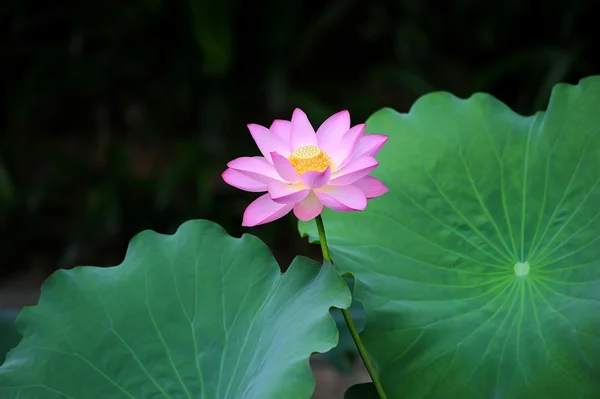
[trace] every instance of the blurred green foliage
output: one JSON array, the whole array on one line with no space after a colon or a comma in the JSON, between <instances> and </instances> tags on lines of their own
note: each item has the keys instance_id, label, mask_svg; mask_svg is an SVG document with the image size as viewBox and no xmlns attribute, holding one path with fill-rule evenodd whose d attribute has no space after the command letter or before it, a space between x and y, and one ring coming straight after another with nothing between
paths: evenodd
<instances>
[{"instance_id":1,"label":"blurred green foliage","mask_svg":"<svg viewBox=\"0 0 600 399\"><path fill-rule=\"evenodd\" d=\"M488 91L525 114L544 107L550 88L556 81L574 81L599 71L595 0L543 2L452 0L445 2L421 1L352 0L308 1L303 0L246 2L239 0L173 1L145 0L94 2L43 2L7 0L0 6L2 35L0 44L4 82L0 148L0 272L2 276L36 267L47 271L82 264L115 264L121 260L130 237L145 228L168 232L189 218L206 218L218 222L236 236L247 230L265 239L281 262L288 263L297 252L317 256L297 236L293 218L258 228L241 229L242 210L255 196L226 186L219 177L227 161L239 156L258 154L245 125L252 122L268 125L273 118L289 118L294 107L304 108L315 125L337 110L350 109L354 122L361 122L383 105L405 111L418 96L433 90L447 90L464 97L476 91Z\"/></svg>"},{"instance_id":2,"label":"blurred green foliage","mask_svg":"<svg viewBox=\"0 0 600 399\"><path fill-rule=\"evenodd\" d=\"M339 338L338 345L325 354L331 365L335 367L338 371L346 373L352 372L357 362L362 362L355 343L345 321L341 309L333 308L331 314L337 325L339 332ZM353 301L351 307L348 309L359 333L363 330L365 322L365 315L363 306L358 301ZM353 282L349 285L353 287Z\"/></svg>"},{"instance_id":3,"label":"blurred green foliage","mask_svg":"<svg viewBox=\"0 0 600 399\"><path fill-rule=\"evenodd\" d=\"M0 364L3 363L8 352L15 346L16 346L21 339L21 335L18 333L14 324L17 314L17 312L13 310L0 310Z\"/></svg>"}]
</instances>

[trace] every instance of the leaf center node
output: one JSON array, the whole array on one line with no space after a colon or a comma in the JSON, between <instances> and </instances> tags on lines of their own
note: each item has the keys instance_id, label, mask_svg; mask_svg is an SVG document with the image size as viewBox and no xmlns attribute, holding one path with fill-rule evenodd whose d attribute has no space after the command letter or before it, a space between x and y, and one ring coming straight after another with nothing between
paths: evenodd
<instances>
[{"instance_id":1,"label":"leaf center node","mask_svg":"<svg viewBox=\"0 0 600 399\"><path fill-rule=\"evenodd\" d=\"M530 264L526 261L524 262L519 262L515 263L514 268L515 275L520 276L524 276L530 273Z\"/></svg>"}]
</instances>

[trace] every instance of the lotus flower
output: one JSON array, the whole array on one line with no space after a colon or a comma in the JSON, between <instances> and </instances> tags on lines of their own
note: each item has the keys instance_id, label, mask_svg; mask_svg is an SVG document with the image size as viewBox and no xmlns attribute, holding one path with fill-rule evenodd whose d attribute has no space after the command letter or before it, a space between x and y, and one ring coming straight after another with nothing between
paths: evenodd
<instances>
[{"instance_id":1,"label":"lotus flower","mask_svg":"<svg viewBox=\"0 0 600 399\"><path fill-rule=\"evenodd\" d=\"M321 213L324 206L333 210L343 212L362 211L367 207L367 200L383 195L389 190L381 181L368 175L379 165L374 157L388 140L387 136L374 134L364 135L366 124L360 124L351 128L349 111L341 111L331 116L315 131L304 112L295 108L291 121L275 120L269 128L254 124L247 125L251 134L263 156L237 158L227 164L228 168L222 175L225 182L244 191L255 192L267 192L247 206L243 218L243 225L248 227L268 223L284 216L293 210L296 217L303 221L311 220Z\"/></svg>"}]
</instances>

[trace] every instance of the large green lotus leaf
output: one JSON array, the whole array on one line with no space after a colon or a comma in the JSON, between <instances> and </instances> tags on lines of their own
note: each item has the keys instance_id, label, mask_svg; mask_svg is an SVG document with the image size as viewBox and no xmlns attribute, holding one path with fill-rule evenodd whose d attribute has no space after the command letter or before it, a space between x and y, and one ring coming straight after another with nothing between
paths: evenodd
<instances>
[{"instance_id":1,"label":"large green lotus leaf","mask_svg":"<svg viewBox=\"0 0 600 399\"><path fill-rule=\"evenodd\" d=\"M315 384L308 364L311 353L327 351L337 343L338 332L329 311L330 307L348 307L351 300L347 285L330 264L321 266L305 258L297 258L283 276L268 248L256 237L245 235L240 239L232 238L219 226L207 221L191 221L182 225L174 235L163 235L148 231L140 233L131 241L125 260L120 266L109 268L82 267L67 271L56 272L44 285L39 305L22 311L17 322L25 338L8 356L0 371L0 398L64 399L182 398L230 399L251 398L309 398Z\"/></svg>"},{"instance_id":2,"label":"large green lotus leaf","mask_svg":"<svg viewBox=\"0 0 600 399\"><path fill-rule=\"evenodd\" d=\"M489 94L476 94L464 100L439 91L420 98L406 115L384 108L368 119L368 131L391 135L379 157L380 165L374 174L388 185L391 192L371 202L366 212L348 214L325 212L324 221L334 262L342 273L351 273L356 277L355 297L364 304L366 314L365 343L377 366L389 398L496 399L600 398L600 77L590 77L575 86L560 84L553 89L547 111L528 117L519 116ZM301 231L316 239L316 228L311 223L299 225Z\"/></svg>"}]
</instances>

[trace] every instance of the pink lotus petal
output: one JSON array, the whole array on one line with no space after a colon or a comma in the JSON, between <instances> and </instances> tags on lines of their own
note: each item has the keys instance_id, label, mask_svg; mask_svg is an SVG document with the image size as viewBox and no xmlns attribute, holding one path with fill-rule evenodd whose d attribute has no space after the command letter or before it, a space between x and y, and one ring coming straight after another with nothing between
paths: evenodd
<instances>
[{"instance_id":1,"label":"pink lotus petal","mask_svg":"<svg viewBox=\"0 0 600 399\"><path fill-rule=\"evenodd\" d=\"M364 155L376 156L387 141L390 136L375 134L370 134L366 135L362 135L357 143L351 156L344 162L339 166L342 168L351 160L360 157Z\"/></svg>"},{"instance_id":2,"label":"pink lotus petal","mask_svg":"<svg viewBox=\"0 0 600 399\"><path fill-rule=\"evenodd\" d=\"M353 183L352 185L362 190L365 195L367 199L375 198L380 196L388 192L389 190L384 183L377 179L371 176L365 176L358 180Z\"/></svg>"},{"instance_id":3,"label":"pink lotus petal","mask_svg":"<svg viewBox=\"0 0 600 399\"><path fill-rule=\"evenodd\" d=\"M302 201L309 194L310 190L306 188L303 184L299 183L295 184L288 184L276 181L272 181L272 182L268 184L268 191L270 198L274 201L278 203L285 204L296 203Z\"/></svg>"},{"instance_id":4,"label":"pink lotus petal","mask_svg":"<svg viewBox=\"0 0 600 399\"><path fill-rule=\"evenodd\" d=\"M229 168L222 173L222 177L225 182L230 185L239 189L250 192L262 192L267 191L267 184L257 181L238 171Z\"/></svg>"},{"instance_id":5,"label":"pink lotus petal","mask_svg":"<svg viewBox=\"0 0 600 399\"><path fill-rule=\"evenodd\" d=\"M269 194L264 194L251 203L244 212L242 225L246 227L251 227L271 222L284 216L290 212L293 208L293 204L279 204L271 200Z\"/></svg>"},{"instance_id":6,"label":"pink lotus petal","mask_svg":"<svg viewBox=\"0 0 600 399\"><path fill-rule=\"evenodd\" d=\"M286 145L288 150L291 151L290 139L291 129L291 122L286 120L274 120L272 124L269 129L279 137Z\"/></svg>"},{"instance_id":7,"label":"pink lotus petal","mask_svg":"<svg viewBox=\"0 0 600 399\"><path fill-rule=\"evenodd\" d=\"M229 168L234 169L255 180L265 184L275 180L281 180L281 179L274 166L267 161L264 157L241 157L230 161L227 165Z\"/></svg>"},{"instance_id":8,"label":"pink lotus petal","mask_svg":"<svg viewBox=\"0 0 600 399\"><path fill-rule=\"evenodd\" d=\"M346 212L360 210L364 210L367 205L367 199L363 191L358 188L351 185L345 186L327 186L315 191L315 194L323 205L329 208L337 211Z\"/></svg>"},{"instance_id":9,"label":"pink lotus petal","mask_svg":"<svg viewBox=\"0 0 600 399\"><path fill-rule=\"evenodd\" d=\"M300 180L300 176L294 168L288 159L274 152L270 154L273 161L273 164L276 171L281 178L291 183L295 183Z\"/></svg>"},{"instance_id":10,"label":"pink lotus petal","mask_svg":"<svg viewBox=\"0 0 600 399\"><path fill-rule=\"evenodd\" d=\"M329 154L331 152L335 149L343 136L350 128L350 116L348 110L343 110L329 117L317 130L316 135L319 147L325 152Z\"/></svg>"},{"instance_id":11,"label":"pink lotus petal","mask_svg":"<svg viewBox=\"0 0 600 399\"><path fill-rule=\"evenodd\" d=\"M270 152L276 152L286 157L290 155L289 145L282 140L270 130L260 125L254 124L248 124L247 126L253 138L264 157L271 163L271 159Z\"/></svg>"},{"instance_id":12,"label":"pink lotus petal","mask_svg":"<svg viewBox=\"0 0 600 399\"><path fill-rule=\"evenodd\" d=\"M315 189L323 187L325 185L329 182L331 173L331 167L327 167L323 172L312 171L306 172L301 176L301 180L304 185L311 189Z\"/></svg>"},{"instance_id":13,"label":"pink lotus petal","mask_svg":"<svg viewBox=\"0 0 600 399\"><path fill-rule=\"evenodd\" d=\"M312 219L321 214L323 208L323 204L319 200L315 194L311 191L309 195L302 201L294 205L294 215L302 221L308 221Z\"/></svg>"},{"instance_id":14,"label":"pink lotus petal","mask_svg":"<svg viewBox=\"0 0 600 399\"><path fill-rule=\"evenodd\" d=\"M310 145L317 145L317 141L315 132L306 115L302 110L296 108L293 113L291 121L292 126L290 138L292 151L300 147Z\"/></svg>"},{"instance_id":15,"label":"pink lotus petal","mask_svg":"<svg viewBox=\"0 0 600 399\"><path fill-rule=\"evenodd\" d=\"M364 155L376 156L387 141L389 136L385 135L373 134L368 134L360 137L360 138L354 150L353 157L358 157Z\"/></svg>"},{"instance_id":16,"label":"pink lotus petal","mask_svg":"<svg viewBox=\"0 0 600 399\"><path fill-rule=\"evenodd\" d=\"M378 166L378 161L370 156L366 155L349 161L346 166L332 174L329 184L342 186L351 184L363 177L367 175Z\"/></svg>"},{"instance_id":17,"label":"pink lotus petal","mask_svg":"<svg viewBox=\"0 0 600 399\"><path fill-rule=\"evenodd\" d=\"M336 148L328 153L333 164L338 168L348 159L354 150L359 138L361 137L364 132L366 125L364 124L360 124L353 127L347 131L339 142Z\"/></svg>"}]
</instances>

